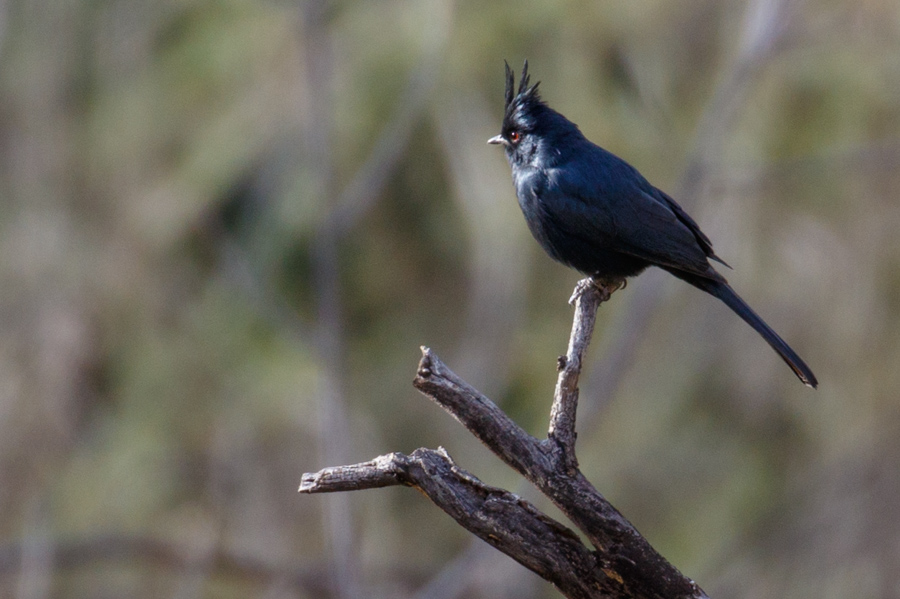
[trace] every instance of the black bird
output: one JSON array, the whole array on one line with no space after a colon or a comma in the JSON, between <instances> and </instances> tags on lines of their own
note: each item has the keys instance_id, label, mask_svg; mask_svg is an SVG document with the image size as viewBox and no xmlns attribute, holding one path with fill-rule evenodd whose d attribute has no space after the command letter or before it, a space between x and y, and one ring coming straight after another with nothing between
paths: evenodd
<instances>
[{"instance_id":1,"label":"black bird","mask_svg":"<svg viewBox=\"0 0 900 599\"><path fill-rule=\"evenodd\" d=\"M530 86L526 60L517 93L512 70L506 65L505 113L500 134L490 139L488 144L503 144L511 168L518 201L531 233L552 258L589 276L596 282L617 287L649 266L657 266L721 300L764 338L807 386L815 388L818 380L808 366L736 293L710 263L710 259L729 266L714 253L710 241L697 224L672 198L652 185L630 164L586 139L577 126L543 102L538 93L538 82Z\"/></svg>"}]
</instances>

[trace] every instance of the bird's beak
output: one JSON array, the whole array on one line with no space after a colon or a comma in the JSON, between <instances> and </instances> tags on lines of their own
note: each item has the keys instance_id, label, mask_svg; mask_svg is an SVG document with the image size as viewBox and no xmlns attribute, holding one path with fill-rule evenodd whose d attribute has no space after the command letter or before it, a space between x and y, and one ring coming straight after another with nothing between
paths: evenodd
<instances>
[{"instance_id":1,"label":"bird's beak","mask_svg":"<svg viewBox=\"0 0 900 599\"><path fill-rule=\"evenodd\" d=\"M503 135L498 135L491 138L486 142L489 144L496 145L498 144L507 145L507 141L501 136Z\"/></svg>"}]
</instances>

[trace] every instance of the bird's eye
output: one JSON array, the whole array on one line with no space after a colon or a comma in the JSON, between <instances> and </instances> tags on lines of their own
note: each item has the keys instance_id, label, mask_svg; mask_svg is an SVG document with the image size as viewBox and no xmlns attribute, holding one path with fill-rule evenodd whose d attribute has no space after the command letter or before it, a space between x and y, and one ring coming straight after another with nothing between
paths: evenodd
<instances>
[{"instance_id":1,"label":"bird's eye","mask_svg":"<svg viewBox=\"0 0 900 599\"><path fill-rule=\"evenodd\" d=\"M518 143L520 140L520 133L517 131L512 131L509 135L510 141L513 143Z\"/></svg>"}]
</instances>

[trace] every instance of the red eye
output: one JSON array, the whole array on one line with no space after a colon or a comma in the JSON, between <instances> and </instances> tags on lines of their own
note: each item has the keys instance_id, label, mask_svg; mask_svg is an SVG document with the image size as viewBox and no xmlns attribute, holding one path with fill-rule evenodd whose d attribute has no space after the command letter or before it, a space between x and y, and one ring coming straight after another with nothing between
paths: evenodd
<instances>
[{"instance_id":1,"label":"red eye","mask_svg":"<svg viewBox=\"0 0 900 599\"><path fill-rule=\"evenodd\" d=\"M518 143L520 139L520 133L516 131L512 131L509 136L511 142L514 143Z\"/></svg>"}]
</instances>

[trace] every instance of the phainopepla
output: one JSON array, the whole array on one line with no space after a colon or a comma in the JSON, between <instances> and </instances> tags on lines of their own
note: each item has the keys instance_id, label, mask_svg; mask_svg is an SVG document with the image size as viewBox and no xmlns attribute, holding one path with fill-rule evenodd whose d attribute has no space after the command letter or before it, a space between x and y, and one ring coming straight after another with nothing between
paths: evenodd
<instances>
[{"instance_id":1,"label":"phainopepla","mask_svg":"<svg viewBox=\"0 0 900 599\"><path fill-rule=\"evenodd\" d=\"M526 60L517 92L512 71L506 64L505 114L500 135L491 138L487 143L503 145L511 168L518 201L533 236L552 258L585 274L603 285L619 286L651 265L659 267L721 300L764 338L807 386L817 387L817 379L808 366L736 293L710 263L710 258L728 267L713 251L711 242L691 217L669 196L649 183L636 169L623 160L586 139L576 125L544 103L538 93L538 83L530 86Z\"/></svg>"}]
</instances>

